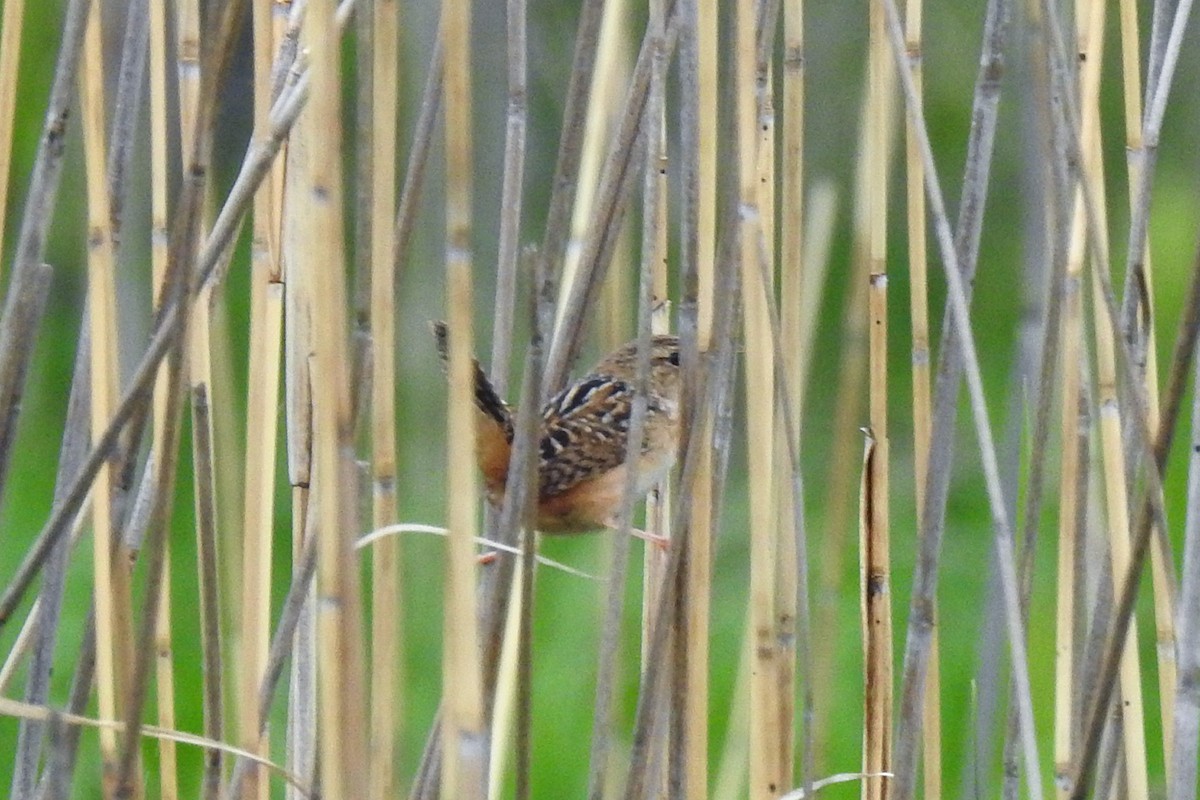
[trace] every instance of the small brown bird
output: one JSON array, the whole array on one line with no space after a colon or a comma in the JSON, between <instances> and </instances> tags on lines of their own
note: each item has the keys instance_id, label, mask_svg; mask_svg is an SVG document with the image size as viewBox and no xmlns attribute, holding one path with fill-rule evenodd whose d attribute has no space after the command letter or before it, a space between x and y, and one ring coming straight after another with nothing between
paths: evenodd
<instances>
[{"instance_id":1,"label":"small brown bird","mask_svg":"<svg viewBox=\"0 0 1200 800\"><path fill-rule=\"evenodd\" d=\"M547 534L573 533L615 526L626 483L626 446L631 419L637 364L637 341L622 346L596 364L588 374L565 388L542 407L538 459L538 529ZM645 493L668 472L675 460L680 436L680 369L678 337L662 335L652 337L647 410L638 474L637 493ZM514 431L514 411L498 395L476 360L474 367L474 386L477 415L477 458L489 502L498 507L503 501ZM435 322L433 327L441 360L447 360L447 329L445 323Z\"/></svg>"}]
</instances>

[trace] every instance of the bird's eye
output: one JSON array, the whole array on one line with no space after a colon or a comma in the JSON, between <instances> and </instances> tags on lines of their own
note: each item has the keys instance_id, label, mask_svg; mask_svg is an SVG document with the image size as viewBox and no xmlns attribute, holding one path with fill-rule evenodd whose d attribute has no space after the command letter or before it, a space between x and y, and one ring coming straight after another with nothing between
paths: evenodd
<instances>
[{"instance_id":1,"label":"bird's eye","mask_svg":"<svg viewBox=\"0 0 1200 800\"><path fill-rule=\"evenodd\" d=\"M677 367L680 365L680 355L678 350L674 350L669 354L667 359L670 364Z\"/></svg>"}]
</instances>

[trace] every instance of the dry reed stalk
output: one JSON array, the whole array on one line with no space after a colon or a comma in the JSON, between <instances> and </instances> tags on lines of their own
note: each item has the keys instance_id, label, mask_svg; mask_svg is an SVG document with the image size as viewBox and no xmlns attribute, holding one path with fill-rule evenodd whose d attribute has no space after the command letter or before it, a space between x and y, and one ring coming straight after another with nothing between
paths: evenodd
<instances>
[{"instance_id":1,"label":"dry reed stalk","mask_svg":"<svg viewBox=\"0 0 1200 800\"><path fill-rule=\"evenodd\" d=\"M10 0L5 3L0 21L0 253L4 252L4 234L6 225L7 197L12 154L13 128L16 118L16 92L25 4L24 0Z\"/></svg>"},{"instance_id":2,"label":"dry reed stalk","mask_svg":"<svg viewBox=\"0 0 1200 800\"><path fill-rule=\"evenodd\" d=\"M863 771L869 775L890 771L893 685L892 666L893 655L890 585L890 448L887 414L887 210L893 119L894 72L889 58L881 3L871 3L869 10L868 76L866 124L868 132L866 156L868 175L866 183L868 267L868 412L870 435L865 465L860 552L861 571L860 600L863 615L864 659L864 712ZM883 800L889 796L887 780L882 777L867 777L862 788L863 800Z\"/></svg>"},{"instance_id":3,"label":"dry reed stalk","mask_svg":"<svg viewBox=\"0 0 1200 800\"><path fill-rule=\"evenodd\" d=\"M806 264L803 259L805 223L803 165L804 85L803 1L793 0L783 4L784 32L782 67L783 71L780 224L780 277L781 335L784 354L780 377L791 402L778 412L789 419L780 421L782 430L801 432L802 395L802 362L811 355L803 351L803 311ZM796 544L791 522L794 517L793 500L789 488L791 477L787 441L776 440L779 551L776 594L776 613L781 645L780 693L792 701L784 719L781 705L781 765L786 787L796 784L793 776L795 725L797 599ZM811 696L811 659L804 658L800 665L807 693ZM810 721L804 722L804 742L811 742ZM811 777L811 764L804 764L800 774ZM801 441L794 441L792 447L801 447Z\"/></svg>"},{"instance_id":4,"label":"dry reed stalk","mask_svg":"<svg viewBox=\"0 0 1200 800\"><path fill-rule=\"evenodd\" d=\"M239 741L244 748L265 757L270 751L268 735L260 735L257 704L253 701L265 671L270 639L270 608L273 550L274 487L284 302L281 268L282 202L276 188L283 175L283 162L277 161L254 194L248 342L248 370L242 491L240 608L238 616L239 652L237 677ZM260 142L269 136L273 96L273 64L278 46L274 4L255 3L252 13L253 39L253 137ZM243 787L242 799L267 799L269 788L264 770L253 769Z\"/></svg>"},{"instance_id":5,"label":"dry reed stalk","mask_svg":"<svg viewBox=\"0 0 1200 800\"><path fill-rule=\"evenodd\" d=\"M890 575L889 488L890 482L887 409L887 274L874 271L884 265L876 261L872 266L869 294L870 428L864 465L860 553L861 567L861 599L864 653L864 735L863 772L871 776L864 780L862 796L868 800L880 800L889 796L886 779L877 775L891 770L892 697L893 692ZM877 194L874 199L881 202L884 198Z\"/></svg>"},{"instance_id":6,"label":"dry reed stalk","mask_svg":"<svg viewBox=\"0 0 1200 800\"><path fill-rule=\"evenodd\" d=\"M1164 531L1152 532L1151 571L1153 586L1160 714L1164 754L1172 752L1173 713L1176 682L1175 582L1172 573L1173 558ZM1138 201L1137 192L1142 183L1141 170L1151 168L1153 164L1147 164L1142 132L1143 113L1140 68L1139 30L1136 4L1127 0L1119 4L1127 164L1130 206L1135 207ZM1141 376L1148 403L1147 427L1156 434L1160 426L1155 316L1152 312L1142 315L1139 321L1139 345L1143 359ZM1149 234L1147 230L1140 258L1137 293L1139 304L1148 309L1154 309L1154 297ZM1166 781L1170 784L1171 759L1165 759ZM1126 288L1128 294L1135 276L1128 275Z\"/></svg>"},{"instance_id":7,"label":"dry reed stalk","mask_svg":"<svg viewBox=\"0 0 1200 800\"><path fill-rule=\"evenodd\" d=\"M610 540L610 562L598 659L587 798L594 800L604 798L611 768L613 700L617 679L618 659L630 544L629 530L634 506L635 448L627 453L627 475L617 535ZM642 105L634 113L630 107L640 105L637 98L627 98L626 109L618 127L618 143L610 144L598 197L605 201L605 190L611 190L614 157L628 159L631 167L642 154L639 145L621 135L641 121L644 141L659 142L662 117L662 80L665 51L660 13L650 15L635 73L644 75ZM648 227L641 241L637 303L637 338L648 342L652 314L653 266L657 260L658 242ZM647 744L651 724L635 726L625 793L643 790L648 782L648 764L652 755ZM627 439L639 442L643 434L646 412L645 388L650 354L646 346L639 350L635 395ZM602 267L594 252L584 262L584 270L566 290L569 294L563 325L582 325L577 301L594 281L593 273ZM655 219L660 185L644 162L636 173L643 177L644 219ZM649 656L660 633L651 626L643 653L642 687L652 686L651 677L660 673ZM560 326L554 341L565 367L572 335ZM549 371L555 368L553 348L542 381L543 389L553 380ZM590 227L584 251L597 239L597 226ZM639 708L648 701L646 691L639 695ZM646 718L658 711L645 711ZM626 149L617 149L623 141Z\"/></svg>"},{"instance_id":8,"label":"dry reed stalk","mask_svg":"<svg viewBox=\"0 0 1200 800\"><path fill-rule=\"evenodd\" d=\"M1082 339L1082 291L1080 274L1067 270L1063 291L1063 369L1061 419L1060 497L1056 593L1054 758L1056 794L1064 799L1069 791L1065 781L1070 772L1079 726L1079 698L1076 692L1077 663L1075 629L1078 613L1076 591L1082 585L1077 579L1081 565L1076 565L1077 538L1082 511L1079 494L1076 489L1087 470L1087 461L1081 458L1081 449L1076 443L1087 430L1080 431L1081 389L1081 360L1087 352Z\"/></svg>"},{"instance_id":9,"label":"dry reed stalk","mask_svg":"<svg viewBox=\"0 0 1200 800\"><path fill-rule=\"evenodd\" d=\"M302 115L287 142L283 207L285 211L282 247L283 257L289 267L285 275L284 344L285 429L291 513L291 548L293 560L293 586L300 580L296 566L307 547L316 551L316 509L311 505L313 473L312 366L310 359L314 338L312 309L314 290L311 271L291 266L305 252L308 214L313 121L310 115ZM297 615L293 656L290 666L288 695L287 766L300 775L317 775L318 680L317 589L315 582L301 595L303 604ZM260 728L265 725L265 716L259 719Z\"/></svg>"},{"instance_id":10,"label":"dry reed stalk","mask_svg":"<svg viewBox=\"0 0 1200 800\"><path fill-rule=\"evenodd\" d=\"M917 519L923 518L932 426L931 361L929 337L927 230L924 188L924 172L911 122L906 121L906 196L910 297L913 424L914 478ZM922 725L923 787L925 800L940 800L942 795L941 722L938 615L934 609L928 677L926 682ZM922 0L907 0L905 17L906 51L918 97L923 103Z\"/></svg>"},{"instance_id":11,"label":"dry reed stalk","mask_svg":"<svg viewBox=\"0 0 1200 800\"><path fill-rule=\"evenodd\" d=\"M493 382L502 397L507 392L509 363L511 359L521 232L528 126L527 7L526 0L506 0L507 97L505 124L504 164L497 263L497 285L494 309L492 355L491 360Z\"/></svg>"},{"instance_id":12,"label":"dry reed stalk","mask_svg":"<svg viewBox=\"0 0 1200 800\"><path fill-rule=\"evenodd\" d=\"M104 68L100 8L92 7L85 38L80 88L81 120L85 151L88 215L88 295L91 342L91 427L94 446L109 422L115 403L119 376L115 280L115 247L112 236L106 165ZM97 648L97 688L101 718L119 719L127 690L125 665L130 663L131 610L127 569L124 563L112 563L116 545L111 495L115 476L111 461L100 468L92 493L94 594L96 606ZM100 733L105 797L110 796L116 763L117 734L110 728Z\"/></svg>"},{"instance_id":13,"label":"dry reed stalk","mask_svg":"<svg viewBox=\"0 0 1200 800\"><path fill-rule=\"evenodd\" d=\"M822 574L818 589L816 630L835 630L839 606L843 596L846 555L851 549L848 533L855 525L852 504L861 481L861 460L856 449L857 428L861 420L864 397L861 387L866 378L867 298L869 282L867 185L870 179L870 164L867 155L867 94L864 90L859 115L856 167L854 181L851 256L848 297L843 308L839 335L840 359L833 425L833 439L826 493L826 534L823 538L820 559ZM814 664L813 686L815 695L824 700L833 696L832 686L836 669L834 648L820 648ZM814 741L817 768L826 768L825 758L831 729L830 704L823 701L819 708Z\"/></svg>"},{"instance_id":14,"label":"dry reed stalk","mask_svg":"<svg viewBox=\"0 0 1200 800\"><path fill-rule=\"evenodd\" d=\"M665 90L665 59L656 59L652 80L651 95L657 119L654 125L656 144L648 148L644 171L644 214L642 226L645 252L650 252L651 289L650 302L650 332L655 335L669 333L671 326L671 304L668 294L668 168L665 103L661 99ZM642 666L644 673L652 637L655 612L669 588L664 583L668 561L667 550L646 546L643 550ZM645 511L646 533L672 540L671 518L672 506L669 482L664 478L647 494ZM657 723L656 756L660 762L657 778L650 797L668 798L670 774L681 765L669 746L669 720L682 710L676 709L667 713ZM650 27L661 32L663 24L662 0L653 0L650 4ZM677 681L679 676L672 674L668 681ZM679 540L675 540L674 547L684 546ZM674 643L676 630L669 636Z\"/></svg>"},{"instance_id":15,"label":"dry reed stalk","mask_svg":"<svg viewBox=\"0 0 1200 800\"><path fill-rule=\"evenodd\" d=\"M288 696L287 753L286 763L297 773L315 779L317 772L317 675L316 586L312 578L315 573L316 543L313 526L315 515L309 513L311 493L307 487L293 486L291 501L293 514L291 535L293 566L290 594L295 593L297 608L291 630L284 636L284 620L280 622L273 639L271 665L275 664L276 643L286 642L280 649L281 653L291 652ZM268 677L280 673L282 668L270 666L259 693L259 729L266 730L271 692L266 689ZM301 800L299 795L289 790L287 800Z\"/></svg>"},{"instance_id":16,"label":"dry reed stalk","mask_svg":"<svg viewBox=\"0 0 1200 800\"><path fill-rule=\"evenodd\" d=\"M450 330L447 486L447 517L450 533L447 541L443 634L443 690L447 710L441 728L444 754L441 776L441 797L450 800L479 796L484 790L486 771L481 667L479 662L474 539L476 532L477 479L474 459L475 431L472 398L472 267L471 226L472 170L470 44L470 4L461 0L445 0L442 5L442 38L445 49L444 75L446 150L446 272L447 318Z\"/></svg>"},{"instance_id":17,"label":"dry reed stalk","mask_svg":"<svg viewBox=\"0 0 1200 800\"><path fill-rule=\"evenodd\" d=\"M750 676L749 797L753 800L775 797L782 785L778 760L778 650L774 636L775 554L776 549L773 462L774 420L774 376L768 315L764 293L746 289L743 294L743 319L746 348L746 412L747 418L750 564L749 619ZM734 82L736 97L734 128L737 152L739 218L736 226L743 287L758 286L763 229L759 177L760 158L770 158L769 154L758 155L756 3L745 0L737 4L734 40Z\"/></svg>"},{"instance_id":18,"label":"dry reed stalk","mask_svg":"<svg viewBox=\"0 0 1200 800\"><path fill-rule=\"evenodd\" d=\"M222 610L219 598L232 594L221 590L238 585L230 577L228 587L217 586L222 567L218 564L216 486L216 471L212 456L215 437L212 420L196 413L195 399L212 404L211 385L202 369L211 362L199 342L194 345L199 360L188 367L193 389L193 476L197 525L196 529L200 620L203 632L202 656L204 660L204 731L212 738L219 739L231 729L225 722L227 710L223 708L221 643ZM175 41L180 145L182 154L192 152L201 77L200 9L197 0L181 0L175 4ZM204 785L208 797L214 797L219 785L223 753L211 749L205 756ZM237 661L236 643L226 664L234 679ZM205 324L196 336L203 337L208 328Z\"/></svg>"},{"instance_id":19,"label":"dry reed stalk","mask_svg":"<svg viewBox=\"0 0 1200 800\"><path fill-rule=\"evenodd\" d=\"M151 192L151 252L153 307L156 313L161 306L168 258L169 234L168 182L170 168L167 149L169 133L168 127L166 59L168 30L165 0L150 0L148 6L149 46ZM155 648L157 671L156 691L159 727L169 730L176 728L171 620L171 593L169 541L163 541L164 577L159 603ZM147 464L159 463L165 443L162 439L165 428L167 409L166 371L160 369L154 392L151 453ZM178 797L175 742L163 738L159 741L160 761L160 795L168 800Z\"/></svg>"},{"instance_id":20,"label":"dry reed stalk","mask_svg":"<svg viewBox=\"0 0 1200 800\"><path fill-rule=\"evenodd\" d=\"M395 298L396 275L391 258L396 200L396 152L400 46L399 25L400 4L392 0L374 0L370 7L372 15L372 126L371 285L370 312L372 344L371 451L372 498L372 525L377 529L398 520L396 470L396 403ZM398 780L396 772L398 724L403 718L402 649L401 545L399 539L391 536L372 552L371 725L370 798L384 800L398 796Z\"/></svg>"},{"instance_id":21,"label":"dry reed stalk","mask_svg":"<svg viewBox=\"0 0 1200 800\"><path fill-rule=\"evenodd\" d=\"M1056 589L1056 625L1054 751L1056 796L1066 798L1069 793L1068 780L1075 753L1080 725L1080 697L1076 690L1080 647L1076 640L1076 622L1084 604L1076 593L1083 583L1077 579L1084 565L1077 563L1077 554L1082 546L1080 521L1085 513L1077 487L1086 485L1089 466L1076 442L1086 441L1089 432L1081 427L1083 365L1089 353L1084 337L1083 318L1083 260L1079 247L1072 242L1066 255L1062 291L1062 335L1061 433L1062 451L1060 456L1058 542ZM1040 7L1030 10L1035 24L1040 23Z\"/></svg>"},{"instance_id":22,"label":"dry reed stalk","mask_svg":"<svg viewBox=\"0 0 1200 800\"><path fill-rule=\"evenodd\" d=\"M346 305L344 275L342 181L339 159L328 157L341 152L340 31L335 22L334 0L310 0L302 40L311 54L312 93L309 102L308 151L306 155L306 252L296 255L311 287L312 339L312 467L314 483L310 497L310 508L317 544L317 644L319 657L317 711L322 736L318 740L323 795L336 799L364 796L367 776L364 724L365 708L360 632L361 621L357 566L352 547L354 519L349 463L353 447L346 368Z\"/></svg>"},{"instance_id":23,"label":"dry reed stalk","mask_svg":"<svg viewBox=\"0 0 1200 800\"><path fill-rule=\"evenodd\" d=\"M1098 418L1112 574L1117 579L1125 573L1130 559L1130 523L1124 454L1122 450L1121 422L1117 396L1114 332L1102 310L1103 302L1097 271L1100 261L1107 262L1107 253L1093 260L1093 293L1095 313ZM1084 149L1083 171L1089 172L1101 203L1099 224L1105 225L1098 100L1105 10L1102 3L1081 4L1077 6L1078 23L1077 40L1083 70L1080 104L1083 113L1081 144ZM1123 752L1129 796L1137 800L1148 798L1148 789L1140 666L1138 658L1136 626L1131 624L1121 666ZM1082 199L1077 191L1074 208L1071 257L1083 261L1086 239L1083 227L1086 223ZM1106 228L1097 239L1107 242Z\"/></svg>"},{"instance_id":24,"label":"dry reed stalk","mask_svg":"<svg viewBox=\"0 0 1200 800\"><path fill-rule=\"evenodd\" d=\"M794 512L789 489L792 478L788 455L791 444L787 439L788 421L781 416L793 414L795 409L775 404L774 436L771 441L774 528L772 634L775 644L774 664L776 732L778 738L773 743L777 787L793 786L795 739L796 675L796 625L797 607L796 542L791 522ZM777 121L773 83L774 65L765 59L760 37L758 73L758 141L757 149L759 196L758 206L761 223L760 258L774 270L776 248L778 203L776 195L777 173L783 165L783 156L776 148ZM774 361L777 384L789 380L783 363ZM797 216L797 222L784 226L783 231L800 230L802 222ZM768 306L777 291L772 277ZM788 352L796 356L795 348L788 346Z\"/></svg>"},{"instance_id":25,"label":"dry reed stalk","mask_svg":"<svg viewBox=\"0 0 1200 800\"><path fill-rule=\"evenodd\" d=\"M1169 399L1162 427L1152 441L1145 424L1148 414L1142 388L1134 376L1136 360L1129 342L1122 336L1116 352L1125 367L1119 373L1126 381L1125 387L1135 406L1131 419L1135 445L1150 467L1145 472L1147 486L1134 534L1129 566L1122 578L1098 676L1090 699L1081 752L1072 779L1071 798L1082 798L1089 790L1101 742L1105 716L1116 682L1121 656L1132 617L1145 556L1154 524L1165 530L1165 513L1162 506L1161 474L1170 447L1179 403ZM1152 49L1151 61L1162 73L1151 73L1152 98L1146 118L1144 138L1148 152L1157 146L1157 138L1182 40L1184 24L1193 5L1187 0L1178 5L1161 57ZM1137 257L1141 254L1149 195L1149 171L1144 169L1130 228L1130 272L1135 272ZM1053 74L1059 88L1065 86L1068 60L1059 23L1044 7L1045 35L1054 64ZM1070 91L1059 91L1063 101L1063 131L1068 157L1077 162L1081 159L1079 109ZM1115 328L1120 318L1106 262L1094 272L1100 279L1105 310ZM1090 235L1098 239L1096 191L1084 174L1081 182ZM1103 243L1094 245L1094 257L1103 257ZM1186 355L1181 356L1183 362L1190 356L1190 337ZM1159 33L1152 35L1152 43L1158 45ZM1156 22L1165 19L1165 15L1155 13ZM1179 374L1172 372L1173 386ZM1060 172L1065 172L1063 165L1056 165Z\"/></svg>"},{"instance_id":26,"label":"dry reed stalk","mask_svg":"<svg viewBox=\"0 0 1200 800\"><path fill-rule=\"evenodd\" d=\"M141 796L138 768L143 713L149 681L150 663L166 564L164 560L166 533L170 522L178 463L183 395L183 359L187 333L187 302L194 299L192 276L196 267L202 206L209 164L208 155L216 104L216 90L224 76L240 26L244 4L236 1L220 8L212 44L204 56L207 79L202 85L195 116L191 150L187 155L184 181L173 228L163 290L163 311L155 316L159 330L151 344L152 350L160 337L169 340L161 356L154 357L148 351L136 374L137 385L144 387L156 368L157 358L169 357L165 391L167 398L161 457L145 475L146 498L139 493L138 507L144 505L144 521L139 507L130 522L131 542L141 540L139 530L145 530L146 599L132 664L128 710L115 790L118 797ZM132 387L114 413L114 423L136 389Z\"/></svg>"},{"instance_id":27,"label":"dry reed stalk","mask_svg":"<svg viewBox=\"0 0 1200 800\"><path fill-rule=\"evenodd\" d=\"M695 406L699 396L699 356L712 348L716 189L717 55L718 13L715 2L698 4L688 3L683 5L680 43L682 208L681 213L681 286L680 326L685 374L684 413L701 441L712 441L711 414ZM685 800L705 800L709 795L709 674L714 517L713 508L713 454L710 447L700 451L694 482L682 490L691 512L687 538L685 631L678 644L688 655L682 678L687 689L680 757L685 770ZM693 361L686 339L693 325L698 359Z\"/></svg>"},{"instance_id":28,"label":"dry reed stalk","mask_svg":"<svg viewBox=\"0 0 1200 800\"><path fill-rule=\"evenodd\" d=\"M524 582L523 559L517 559L504 626L504 635L497 669L495 698L492 706L489 736L489 759L486 786L488 800L499 800L504 787L504 778L511 765L517 706L526 699L518 697L519 659L529 654L521 653L522 615L524 611L522 604L522 586Z\"/></svg>"},{"instance_id":29,"label":"dry reed stalk","mask_svg":"<svg viewBox=\"0 0 1200 800\"><path fill-rule=\"evenodd\" d=\"M669 758L670 717L678 712L678 697L667 687L678 686L678 661L672 657L670 644L675 628L679 566L686 547L677 541L666 559L650 620L642 625L644 633L642 668L624 795L627 799L663 796L668 787L678 795L679 760ZM665 99L665 78L668 58L666 15L663 2L651 4L642 54L648 58L648 79L640 154L647 158L641 167L643 202L643 233L640 249L637 326L638 348L633 382L635 391L626 441L641 442L646 431L650 374L650 339L656 313L656 291L662 291L662 233L656 224L666 214L656 154L662 145ZM615 665L624 574L617 562L628 562L628 544L638 492L639 448L629 447L625 456L623 489L617 527L621 540L612 545L614 564L602 651L603 665L611 674ZM597 689L597 704L611 696L611 686ZM590 797L600 796L603 787L590 786ZM600 762L593 751L593 767Z\"/></svg>"}]
</instances>

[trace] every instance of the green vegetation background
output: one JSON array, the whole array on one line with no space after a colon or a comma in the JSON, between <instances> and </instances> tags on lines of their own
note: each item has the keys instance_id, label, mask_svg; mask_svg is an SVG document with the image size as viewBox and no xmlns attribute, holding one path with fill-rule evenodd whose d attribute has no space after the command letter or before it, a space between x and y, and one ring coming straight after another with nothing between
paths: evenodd
<instances>
[{"instance_id":1,"label":"green vegetation background","mask_svg":"<svg viewBox=\"0 0 1200 800\"><path fill-rule=\"evenodd\" d=\"M848 297L850 212L868 4L807 4L806 176L833 180L839 192L837 226L803 440L809 530L814 554L828 533L824 516L843 302ZM47 257L57 274L28 386L10 481L0 505L0 581L6 581L48 513L85 288L83 171L76 120L72 118L66 166ZM941 576L944 758L947 796L995 796L994 760L972 767L973 676L980 664L991 530L968 413L963 407ZM601 593L600 585L543 570L537 589L535 656L535 797L571 797L584 795ZM1023 213L1022 168L1033 152L1021 96L1027 90L1026 23L1018 16L1013 27L973 309L993 428L1007 424L1010 372L1019 320ZM438 524L443 518L443 387L425 325L441 306L441 189L437 166L430 169L417 242L400 279L398 302L401 519ZM1194 125L1200 114L1198 49L1185 44L1159 157L1152 232L1161 359L1166 364L1195 240L1198 152ZM984 3L935 4L926 11L926 102L941 178L953 212L964 159ZM901 170L894 169L890 274L894 593L897 653L902 653L915 528L912 496L908 305ZM499 3L476 3L476 274L480 352L487 352L491 275L496 246L505 94L503 9ZM531 108L524 241L540 241L578 4L532 0L529 11ZM402 775L411 776L439 694L441 542L412 538L404 566L406 665ZM738 439L717 555L712 628L712 746L715 765L725 735L742 638L747 565L743 438ZM0 280L6 284L61 32L61 3L29 3L22 56L10 202ZM188 446L186 431L172 539L177 706L180 728L200 731L198 632ZM854 553L848 553L837 629L817 631L814 646L835 650L839 677L833 696L817 698L835 720L826 771L853 771L859 764L861 705ZM122 367L128 372L145 342L148 301L148 162L143 121L121 259ZM1055 484L1052 476L1039 544L1030 644L1043 769L1050 770ZM239 491L248 307L245 241L224 291L233 393L216 409L236 445L217 455ZM1127 214L1118 42L1109 35L1102 103L1113 261L1122 265ZM250 67L243 54L225 91L215 186L220 197L242 157L250 123ZM436 21L436 3L402 3L407 46L402 69L402 135L406 149ZM63 702L90 597L90 542L84 539L72 561L52 698ZM603 534L545 542L547 554L597 574L608 568ZM635 703L639 569L630 580L621 724L628 724ZM281 439L277 499L276 608L288 581L288 497ZM74 796L95 797L99 786L96 736L84 733ZM1186 465L1177 455L1168 479L1172 539L1178 551ZM1148 703L1156 703L1151 620L1143 617L1141 641ZM184 746L180 752L181 790L194 797L199 777L199 753ZM1161 738L1154 704L1147 711L1152 771L1162 776ZM241 494L225 497L223 546L229 548ZM931 259L933 317L940 322L943 293L939 261ZM106 3L108 44L118 52L123 16ZM17 721L0 718L0 754L15 747ZM0 632L0 650L12 648L16 623ZM857 796L856 786L828 789L831 798ZM0 787L7 785L11 764L0 758ZM148 775L156 760L154 747L146 746ZM352 180L352 149L347 144L347 177ZM1039 446L1022 439L1023 458ZM19 695L23 673L8 691Z\"/></svg>"}]
</instances>

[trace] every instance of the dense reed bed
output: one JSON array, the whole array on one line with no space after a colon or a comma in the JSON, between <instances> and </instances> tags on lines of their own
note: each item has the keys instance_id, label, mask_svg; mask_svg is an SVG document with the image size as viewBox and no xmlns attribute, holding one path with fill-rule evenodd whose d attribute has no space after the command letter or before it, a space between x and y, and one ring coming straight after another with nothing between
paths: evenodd
<instances>
[{"instance_id":1,"label":"dense reed bed","mask_svg":"<svg viewBox=\"0 0 1200 800\"><path fill-rule=\"evenodd\" d=\"M919 797L1196 799L1200 742L1200 330L1195 81L1200 71L1189 2L1000 1L925 9L919 0L808 7L800 0L580 0L576 3L373 0L131 0L126 4L3 0L0 30L0 746L0 776L13 798L682 798ZM541 405L604 352L638 339L629 440L652 426L650 336L680 337L682 437L671 476L639 498L633 450L611 529L564 538L537 534ZM483 501L476 461L475 357L513 413L507 487L499 507ZM428 323L446 320L444 377Z\"/></svg>"}]
</instances>

